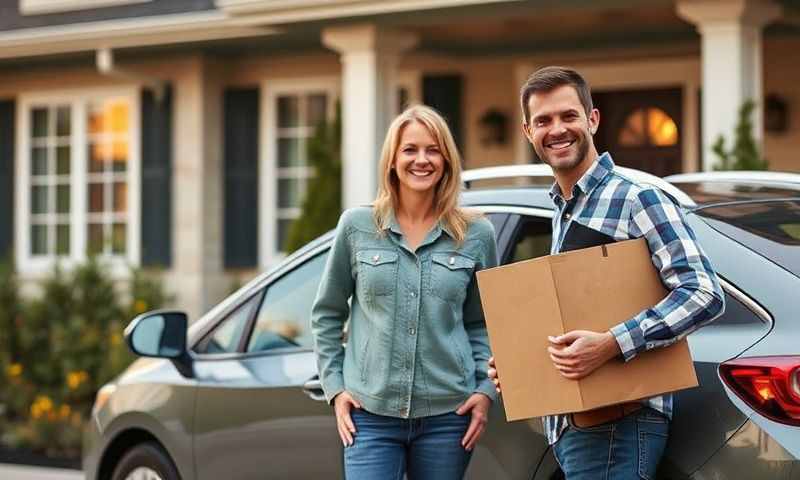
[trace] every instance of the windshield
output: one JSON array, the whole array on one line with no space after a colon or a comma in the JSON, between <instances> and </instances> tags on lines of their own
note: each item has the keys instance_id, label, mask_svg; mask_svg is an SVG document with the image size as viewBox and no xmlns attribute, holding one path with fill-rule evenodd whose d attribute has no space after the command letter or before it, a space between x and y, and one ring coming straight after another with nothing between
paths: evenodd
<instances>
[{"instance_id":1,"label":"windshield","mask_svg":"<svg viewBox=\"0 0 800 480\"><path fill-rule=\"evenodd\" d=\"M696 212L707 220L713 227L762 255L796 275L800 277L800 199L746 203L723 205L704 208Z\"/></svg>"}]
</instances>

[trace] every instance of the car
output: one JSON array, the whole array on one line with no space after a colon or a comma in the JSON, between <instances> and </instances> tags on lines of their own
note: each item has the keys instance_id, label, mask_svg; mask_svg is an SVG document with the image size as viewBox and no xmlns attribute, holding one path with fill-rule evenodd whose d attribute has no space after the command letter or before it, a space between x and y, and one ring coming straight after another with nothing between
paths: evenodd
<instances>
[{"instance_id":1,"label":"car","mask_svg":"<svg viewBox=\"0 0 800 480\"><path fill-rule=\"evenodd\" d=\"M84 467L87 479L161 479L342 478L342 444L338 438L333 411L325 401L317 375L310 331L310 311L333 235L329 231L243 287L189 326L182 312L158 311L139 316L126 330L126 342L143 357L99 391L85 438ZM720 276L727 303L726 312L713 323L687 336L701 386L677 393L669 443L658 474L658 479L800 478L800 320L796 306L800 283L800 175L782 175L780 180L751 177L732 178L712 173L670 178L671 182L637 171L619 168L621 174L662 189L681 208ZM501 263L514 262L549 254L553 207L547 191L553 175L546 165L523 165L466 171L462 203L483 212L495 226ZM545 440L540 419L506 422L501 402L494 403L486 432L474 452L467 479L554 479L563 477Z\"/></svg>"}]
</instances>

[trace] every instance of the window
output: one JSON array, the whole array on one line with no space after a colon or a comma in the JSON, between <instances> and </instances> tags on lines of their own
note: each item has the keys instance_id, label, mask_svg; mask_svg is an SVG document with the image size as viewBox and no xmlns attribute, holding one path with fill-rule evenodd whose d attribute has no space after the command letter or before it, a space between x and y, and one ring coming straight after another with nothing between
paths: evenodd
<instances>
[{"instance_id":1,"label":"window","mask_svg":"<svg viewBox=\"0 0 800 480\"><path fill-rule=\"evenodd\" d=\"M315 133L317 126L324 122L331 122L334 115L337 83L335 79L315 80L300 80L289 82L266 82L264 95L266 120L262 122L266 132L264 168L261 183L261 202L263 215L260 224L264 232L262 247L262 264L268 265L279 259L286 250L286 244L291 224L302 214L302 206L310 180L316 175L309 158L309 144Z\"/></svg>"},{"instance_id":2,"label":"window","mask_svg":"<svg viewBox=\"0 0 800 480\"><path fill-rule=\"evenodd\" d=\"M249 322L256 310L262 297L261 291L253 296L231 313L223 320L202 340L197 345L193 350L199 354L232 353L239 351L239 347L242 341L242 337Z\"/></svg>"},{"instance_id":3,"label":"window","mask_svg":"<svg viewBox=\"0 0 800 480\"><path fill-rule=\"evenodd\" d=\"M91 255L99 255L120 266L138 263L138 165L138 96L133 91L100 91L92 93L60 96L34 95L22 97L17 121L20 126L21 147L18 152L17 201L19 215L17 260L22 272L49 270L55 260L80 261Z\"/></svg>"},{"instance_id":4,"label":"window","mask_svg":"<svg viewBox=\"0 0 800 480\"><path fill-rule=\"evenodd\" d=\"M540 218L528 216L521 216L514 235L511 240L510 248L508 254L508 259L506 263L511 263L538 257L549 255L550 253L552 238L552 232L551 220L547 218Z\"/></svg>"},{"instance_id":5,"label":"window","mask_svg":"<svg viewBox=\"0 0 800 480\"><path fill-rule=\"evenodd\" d=\"M678 129L674 120L665 112L658 108L652 107L648 108L639 108L628 114L618 135L618 143L623 147L655 146L660 147L678 145Z\"/></svg>"},{"instance_id":6,"label":"window","mask_svg":"<svg viewBox=\"0 0 800 480\"><path fill-rule=\"evenodd\" d=\"M247 349L248 353L295 346L312 347L312 340L310 328L310 316L312 307L326 262L328 254L324 253L317 256L284 275L269 286L260 310Z\"/></svg>"}]
</instances>

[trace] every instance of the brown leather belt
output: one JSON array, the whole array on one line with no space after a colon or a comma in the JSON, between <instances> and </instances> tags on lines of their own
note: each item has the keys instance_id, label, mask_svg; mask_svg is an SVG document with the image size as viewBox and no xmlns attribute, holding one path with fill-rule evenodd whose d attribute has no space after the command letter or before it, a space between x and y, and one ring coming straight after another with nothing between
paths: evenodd
<instances>
[{"instance_id":1,"label":"brown leather belt","mask_svg":"<svg viewBox=\"0 0 800 480\"><path fill-rule=\"evenodd\" d=\"M617 404L583 412L580 412L571 414L571 421L573 425L579 428L586 428L616 421L621 419L626 416L641 410L644 405L640 402L624 402L626 403Z\"/></svg>"}]
</instances>

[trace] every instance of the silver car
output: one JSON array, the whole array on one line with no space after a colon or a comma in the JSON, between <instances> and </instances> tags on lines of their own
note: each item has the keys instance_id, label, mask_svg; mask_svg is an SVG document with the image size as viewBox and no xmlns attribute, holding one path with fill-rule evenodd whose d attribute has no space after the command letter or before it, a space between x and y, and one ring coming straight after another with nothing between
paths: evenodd
<instances>
[{"instance_id":1,"label":"silver car","mask_svg":"<svg viewBox=\"0 0 800 480\"><path fill-rule=\"evenodd\" d=\"M126 340L143 357L98 393L91 423L85 435L84 468L88 479L293 479L342 477L342 452L331 407L325 403L317 376L309 329L309 314L332 237L331 232L314 241L273 269L253 280L187 328L187 317L179 312L153 312L137 318L127 329ZM797 306L800 293L800 175L740 175L704 174L671 178L672 183L635 171L624 173L660 187L684 208L688 220L721 276L727 303L726 313L711 325L688 336L701 386L678 393L668 446L658 479L800 479L800 320ZM484 211L495 227L502 263L510 263L549 253L552 207L545 185L552 180L551 172L542 164L470 171L465 174L464 203ZM476 448L467 479L554 479L562 476L545 441L540 420L506 422L501 403L494 407L487 431ZM500 178L515 177L511 187L476 188L487 179L495 186Z\"/></svg>"}]
</instances>

